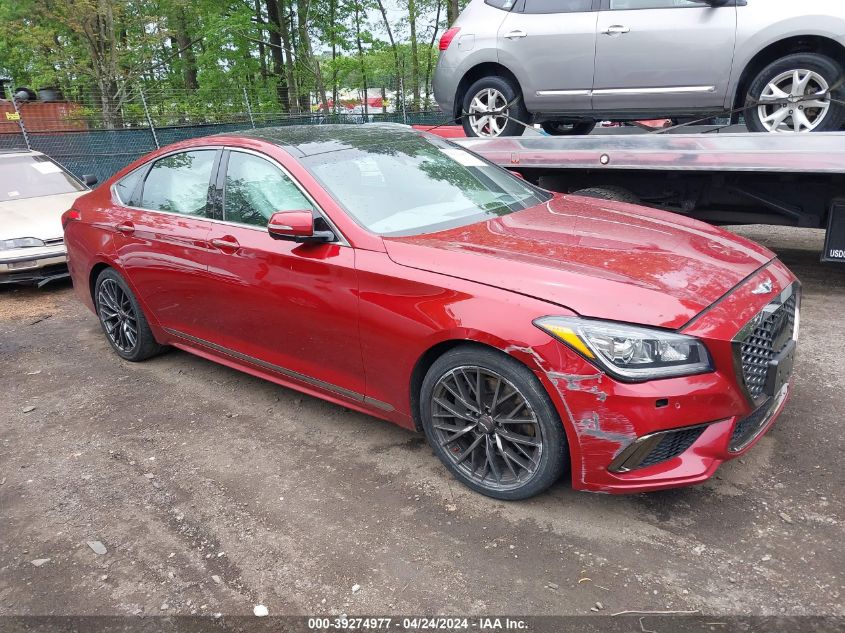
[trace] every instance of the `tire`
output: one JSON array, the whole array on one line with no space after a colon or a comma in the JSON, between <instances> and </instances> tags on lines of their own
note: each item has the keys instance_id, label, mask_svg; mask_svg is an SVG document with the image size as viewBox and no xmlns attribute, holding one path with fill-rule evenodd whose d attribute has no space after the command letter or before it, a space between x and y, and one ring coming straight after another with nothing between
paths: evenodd
<instances>
[{"instance_id":1,"label":"tire","mask_svg":"<svg viewBox=\"0 0 845 633\"><path fill-rule=\"evenodd\" d=\"M462 124L467 137L482 137L518 136L522 135L531 117L526 109L519 89L509 80L500 76L490 76L478 80L472 84L465 94L462 105ZM473 116L473 112L484 112L484 107L489 109L491 106L497 109L503 109L504 116L489 118L485 127L483 114ZM482 132L486 126L489 132ZM509 107L503 108L510 103Z\"/></svg>"},{"instance_id":2,"label":"tire","mask_svg":"<svg viewBox=\"0 0 845 633\"><path fill-rule=\"evenodd\" d=\"M834 100L845 100L845 88L842 84L843 69L837 62L823 55L812 53L797 53L779 59L762 70L752 82L745 96L745 118L748 129L753 132L778 132L839 131L845 122L845 106L830 99L806 99L811 95L833 88L832 95ZM797 85L793 78L797 70L801 81L807 78L806 86ZM794 100L775 101L777 95L786 93ZM797 101L793 99L804 95L805 101ZM772 87L777 87L780 92L775 91ZM764 103L769 98L770 104Z\"/></svg>"},{"instance_id":3,"label":"tire","mask_svg":"<svg viewBox=\"0 0 845 633\"><path fill-rule=\"evenodd\" d=\"M621 187L608 185L605 186L585 188L572 192L572 195L577 195L606 200L636 204L641 204L640 198L628 189Z\"/></svg>"},{"instance_id":4,"label":"tire","mask_svg":"<svg viewBox=\"0 0 845 633\"><path fill-rule=\"evenodd\" d=\"M497 499L510 500L526 499L547 489L560 478L568 462L568 450L562 423L540 381L527 367L502 352L478 346L462 345L449 351L435 361L424 378L420 393L420 410L423 429L435 453L456 478L473 490ZM481 380L482 404L489 408L479 408L473 388ZM498 406L491 406L494 402L498 383ZM525 423L500 421L508 417Z\"/></svg>"},{"instance_id":5,"label":"tire","mask_svg":"<svg viewBox=\"0 0 845 633\"><path fill-rule=\"evenodd\" d=\"M597 124L596 120L586 119L581 120L561 121L546 121L541 124L541 128L548 134L553 136L588 135L594 130Z\"/></svg>"},{"instance_id":6,"label":"tire","mask_svg":"<svg viewBox=\"0 0 845 633\"><path fill-rule=\"evenodd\" d=\"M136 298L122 277L113 269L109 268L102 271L96 280L94 294L94 302L97 314L107 340L115 352L123 359L134 362L145 360L162 352L166 348L155 340L148 322ZM134 337L130 331L134 324Z\"/></svg>"}]
</instances>

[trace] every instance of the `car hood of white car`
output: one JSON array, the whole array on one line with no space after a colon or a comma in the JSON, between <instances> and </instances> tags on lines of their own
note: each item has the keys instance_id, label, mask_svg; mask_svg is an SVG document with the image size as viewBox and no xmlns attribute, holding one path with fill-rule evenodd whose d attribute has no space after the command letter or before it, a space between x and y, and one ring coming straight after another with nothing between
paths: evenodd
<instances>
[{"instance_id":1,"label":"car hood of white car","mask_svg":"<svg viewBox=\"0 0 845 633\"><path fill-rule=\"evenodd\" d=\"M0 240L29 237L45 240L60 238L63 234L61 219L62 214L69 209L75 200L86 192L80 191L68 193L27 198L0 202Z\"/></svg>"}]
</instances>

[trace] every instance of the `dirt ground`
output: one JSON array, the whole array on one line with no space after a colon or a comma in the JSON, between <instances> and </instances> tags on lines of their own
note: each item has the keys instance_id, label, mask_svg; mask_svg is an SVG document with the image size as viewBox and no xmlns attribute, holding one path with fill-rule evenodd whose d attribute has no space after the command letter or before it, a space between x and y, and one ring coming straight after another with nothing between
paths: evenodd
<instances>
[{"instance_id":1,"label":"dirt ground","mask_svg":"<svg viewBox=\"0 0 845 633\"><path fill-rule=\"evenodd\" d=\"M529 502L503 503L472 493L453 480L419 435L177 351L140 364L123 363L109 348L94 316L77 302L68 284L0 292L0 614L251 614L256 603L266 605L271 614L589 614L599 601L605 613L629 610L698 610L710 614L845 614L845 534L843 413L845 402L845 269L818 264L822 232L749 226L740 231L776 250L806 284L794 397L777 426L744 458L725 465L708 484L682 490L622 497L573 492L565 481Z\"/></svg>"}]
</instances>

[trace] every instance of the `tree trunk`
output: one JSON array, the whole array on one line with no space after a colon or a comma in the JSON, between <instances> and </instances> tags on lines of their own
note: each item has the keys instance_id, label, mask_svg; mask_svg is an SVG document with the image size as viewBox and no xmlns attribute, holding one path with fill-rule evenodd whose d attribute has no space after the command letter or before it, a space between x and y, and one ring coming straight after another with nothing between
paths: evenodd
<instances>
[{"instance_id":1,"label":"tree trunk","mask_svg":"<svg viewBox=\"0 0 845 633\"><path fill-rule=\"evenodd\" d=\"M278 14L280 31L285 58L285 69L290 100L291 113L300 113L299 92L297 79L295 71L289 24L289 17L290 13L289 9L285 4L285 0L278 0Z\"/></svg>"},{"instance_id":2,"label":"tree trunk","mask_svg":"<svg viewBox=\"0 0 845 633\"><path fill-rule=\"evenodd\" d=\"M354 13L356 33L356 39L363 85L363 108L364 116L368 117L368 90L366 70L361 34L360 10L361 10L360 0L355 0L354 9Z\"/></svg>"},{"instance_id":3,"label":"tree trunk","mask_svg":"<svg viewBox=\"0 0 845 633\"><path fill-rule=\"evenodd\" d=\"M433 60L433 52L439 29L441 11L442 7L442 0L437 0L436 9L436 13L431 41L427 53L425 84L425 97L423 105L425 109L429 108L430 97L431 93L431 83Z\"/></svg>"},{"instance_id":4,"label":"tree trunk","mask_svg":"<svg viewBox=\"0 0 845 633\"><path fill-rule=\"evenodd\" d=\"M416 4L415 0L408 0L408 8L410 29L411 61L411 74L413 101L413 109L418 112L420 108L420 83L419 62L416 27L417 17Z\"/></svg>"},{"instance_id":5,"label":"tree trunk","mask_svg":"<svg viewBox=\"0 0 845 633\"><path fill-rule=\"evenodd\" d=\"M338 113L338 99L339 93L336 60L337 62L337 35L335 31L336 23L336 18L337 0L329 0L329 7L331 30L331 44L332 66L332 112Z\"/></svg>"},{"instance_id":6,"label":"tree trunk","mask_svg":"<svg viewBox=\"0 0 845 633\"><path fill-rule=\"evenodd\" d=\"M400 93L402 84L400 79L402 70L399 59L398 49L387 15L383 0L377 0L382 17L384 26L386 30L389 40L394 60L395 70L395 104L394 108L397 112L399 108ZM401 95L401 99L404 99L404 95Z\"/></svg>"},{"instance_id":7,"label":"tree trunk","mask_svg":"<svg viewBox=\"0 0 845 633\"><path fill-rule=\"evenodd\" d=\"M450 27L457 19L460 13L459 0L447 0L447 22Z\"/></svg>"},{"instance_id":8,"label":"tree trunk","mask_svg":"<svg viewBox=\"0 0 845 633\"><path fill-rule=\"evenodd\" d=\"M266 82L268 76L268 72L266 56L266 49L264 41L265 36L263 26L265 22L263 18L261 7L260 0L256 0L254 2L256 22L259 28L258 33L258 49L260 65L260 72L262 83Z\"/></svg>"},{"instance_id":9,"label":"tree trunk","mask_svg":"<svg viewBox=\"0 0 845 633\"><path fill-rule=\"evenodd\" d=\"M327 115L329 112L326 91L319 62L313 54L310 36L308 29L308 19L310 7L310 0L297 0L297 12L299 36L299 40L301 53L300 57L303 63L314 76L317 98L320 102L320 107Z\"/></svg>"},{"instance_id":10,"label":"tree trunk","mask_svg":"<svg viewBox=\"0 0 845 633\"><path fill-rule=\"evenodd\" d=\"M277 81L277 93L279 101L283 111L290 112L291 108L290 103L290 93L286 70L284 62L279 11L277 0L266 0L270 48L270 52L273 68L273 73L276 77Z\"/></svg>"},{"instance_id":11,"label":"tree trunk","mask_svg":"<svg viewBox=\"0 0 845 633\"><path fill-rule=\"evenodd\" d=\"M116 121L116 109L114 101L118 91L118 48L117 44L113 8L110 0L96 0L93 11L81 16L81 21L83 32L90 56L92 73L99 93L104 127L113 128Z\"/></svg>"},{"instance_id":12,"label":"tree trunk","mask_svg":"<svg viewBox=\"0 0 845 633\"><path fill-rule=\"evenodd\" d=\"M193 51L186 15L184 8L180 6L177 8L175 18L175 39L179 50L183 68L184 87L189 90L197 90L199 86L198 81L198 72L196 58Z\"/></svg>"}]
</instances>

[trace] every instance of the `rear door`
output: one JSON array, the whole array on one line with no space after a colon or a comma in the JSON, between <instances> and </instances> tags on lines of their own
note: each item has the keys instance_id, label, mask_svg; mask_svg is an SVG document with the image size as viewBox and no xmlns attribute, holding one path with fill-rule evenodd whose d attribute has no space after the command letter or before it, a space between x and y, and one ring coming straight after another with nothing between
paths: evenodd
<instances>
[{"instance_id":1,"label":"rear door","mask_svg":"<svg viewBox=\"0 0 845 633\"><path fill-rule=\"evenodd\" d=\"M590 108L590 92L593 82L598 0L519 0L499 27L498 40L499 61L515 74L520 83L526 105L531 112L580 111Z\"/></svg>"},{"instance_id":2,"label":"rear door","mask_svg":"<svg viewBox=\"0 0 845 633\"><path fill-rule=\"evenodd\" d=\"M213 148L203 148L169 154L129 175L115 185L114 191L121 202L113 212L117 260L145 307L163 327L198 336L206 335L205 302L207 237L210 230L209 194L212 174L216 171L220 150Z\"/></svg>"},{"instance_id":3,"label":"rear door","mask_svg":"<svg viewBox=\"0 0 845 633\"><path fill-rule=\"evenodd\" d=\"M724 105L731 72L736 37L737 11L734 0L729 0L721 7L691 0L602 0L602 8L598 18L593 108L597 110L645 111L656 114L678 109L718 108Z\"/></svg>"}]
</instances>

